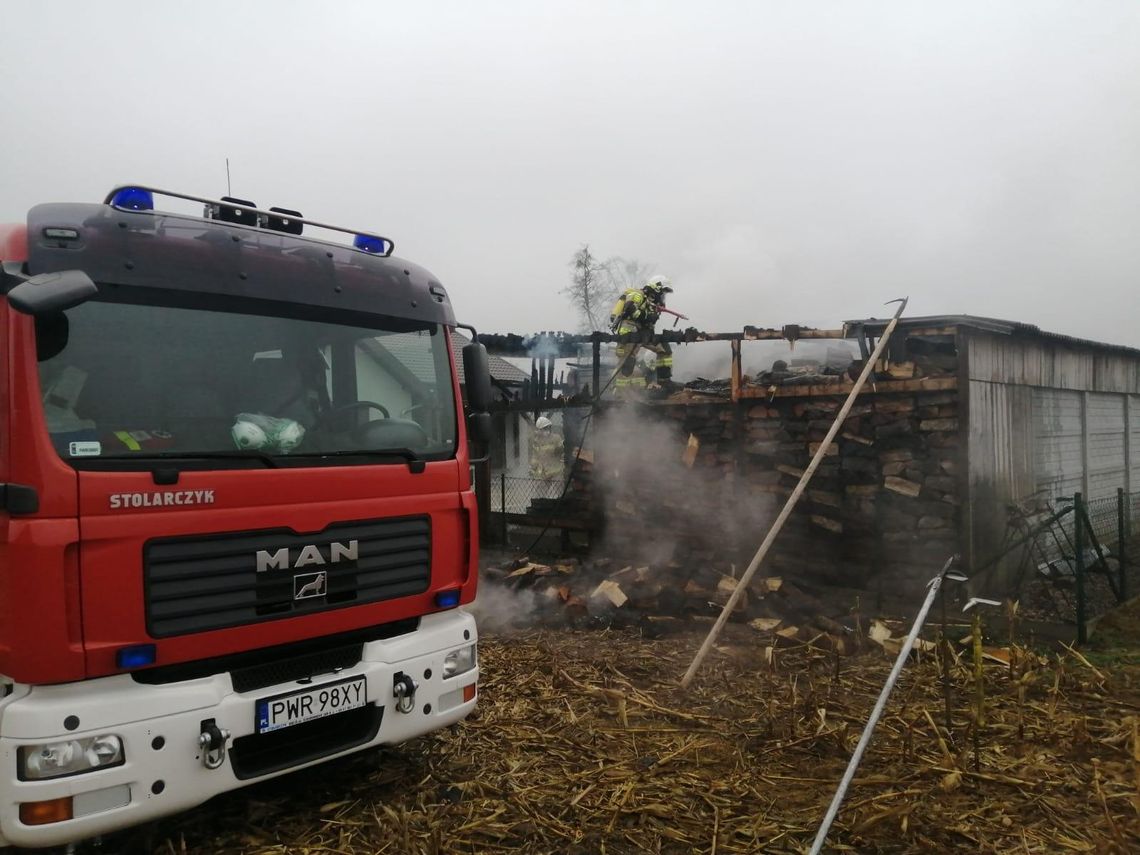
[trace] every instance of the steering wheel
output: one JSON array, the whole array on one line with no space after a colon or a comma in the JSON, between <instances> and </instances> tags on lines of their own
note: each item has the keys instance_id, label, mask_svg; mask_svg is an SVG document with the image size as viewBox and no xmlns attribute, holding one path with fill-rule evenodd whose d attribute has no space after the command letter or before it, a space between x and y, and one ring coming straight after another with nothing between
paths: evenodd
<instances>
[{"instance_id":1,"label":"steering wheel","mask_svg":"<svg viewBox=\"0 0 1140 855\"><path fill-rule=\"evenodd\" d=\"M323 428L340 416L358 410L375 410L381 413L384 419L391 418L388 410L383 405L371 401L361 400L333 408L317 416L313 429Z\"/></svg>"}]
</instances>

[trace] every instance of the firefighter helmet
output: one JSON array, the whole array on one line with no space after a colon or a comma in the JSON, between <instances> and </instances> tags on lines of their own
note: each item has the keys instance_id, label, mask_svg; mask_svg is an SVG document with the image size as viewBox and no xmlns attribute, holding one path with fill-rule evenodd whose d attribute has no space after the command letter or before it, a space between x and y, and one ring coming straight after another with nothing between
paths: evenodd
<instances>
[{"instance_id":1,"label":"firefighter helmet","mask_svg":"<svg viewBox=\"0 0 1140 855\"><path fill-rule=\"evenodd\" d=\"M662 302L665 294L672 293L673 289L670 281L666 276L657 275L650 278L642 290L645 294L653 299L657 302Z\"/></svg>"}]
</instances>

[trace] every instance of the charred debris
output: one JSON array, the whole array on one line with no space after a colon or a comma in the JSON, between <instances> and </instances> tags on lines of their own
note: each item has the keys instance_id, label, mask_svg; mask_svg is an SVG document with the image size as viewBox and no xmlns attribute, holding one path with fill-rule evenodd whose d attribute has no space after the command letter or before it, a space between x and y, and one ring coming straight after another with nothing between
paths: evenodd
<instances>
[{"instance_id":1,"label":"charred debris","mask_svg":"<svg viewBox=\"0 0 1140 855\"><path fill-rule=\"evenodd\" d=\"M527 335L511 334L481 334L479 339L494 355L531 359L530 379L504 396L513 404L527 406L542 404L545 408L577 405L606 398L608 374L615 366L609 346L625 342L659 342L673 346L721 342L728 344L732 355L729 377L695 379L681 386L682 398L671 395L656 398L683 403L688 395L735 400L763 397L775 388L798 387L801 394L842 394L849 390L887 321L875 319L846 322L841 328L823 329L794 325L772 328L745 326L741 332L713 333L692 329L660 331L650 338L597 332L586 334L547 332ZM914 380L952 376L957 370L956 327L942 318L904 320L897 340L891 343L875 380ZM787 342L793 347L788 359L775 360L771 368L748 375L742 371L741 344L751 342ZM852 359L849 346L828 347L822 357L797 357L793 348L798 341L846 343L857 346L859 356ZM555 371L555 362L570 359L569 371ZM603 387L601 397L594 392Z\"/></svg>"},{"instance_id":2,"label":"charred debris","mask_svg":"<svg viewBox=\"0 0 1140 855\"><path fill-rule=\"evenodd\" d=\"M651 611L667 617L694 610L692 599L714 603L761 538L825 436L886 321L863 321L835 329L745 327L741 333L664 332L656 338L676 345L720 341L731 353L729 378L699 379L644 398L615 400L606 386L613 367L606 364L606 345L621 339L608 335L543 334L534 376L551 378L553 358L575 356L563 387L525 385L498 406L505 411L542 412L565 410L566 487L557 498L535 498L522 514L485 504L486 540L495 543L510 526L540 526L573 533L590 556L605 555L630 572L613 579L624 595L641 603L647 586L659 603ZM900 326L785 529L766 564L768 576L792 581L793 598L807 585L873 592L877 601L919 589L948 556L961 550L962 456L958 415L958 327L912 318ZM788 358L750 376L742 370L741 350L746 341L845 340L819 360ZM536 337L480 335L492 354L520 356L538 349ZM591 597L601 582L588 560L581 567L594 588L558 592L564 602ZM765 613L757 596L745 611L755 619L786 616ZM588 430L582 430L583 412L591 416ZM813 605L810 613L835 618Z\"/></svg>"}]
</instances>

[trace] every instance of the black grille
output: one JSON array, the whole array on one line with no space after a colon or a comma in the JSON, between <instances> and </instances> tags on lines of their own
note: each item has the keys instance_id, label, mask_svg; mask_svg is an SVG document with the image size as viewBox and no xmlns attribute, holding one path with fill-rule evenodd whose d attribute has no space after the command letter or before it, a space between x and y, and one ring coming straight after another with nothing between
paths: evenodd
<instances>
[{"instance_id":1,"label":"black grille","mask_svg":"<svg viewBox=\"0 0 1140 855\"><path fill-rule=\"evenodd\" d=\"M363 645L357 644L332 650L310 653L282 661L259 665L232 671L231 675L234 691L245 692L269 686L275 685L351 667L359 663L362 657Z\"/></svg>"},{"instance_id":2,"label":"black grille","mask_svg":"<svg viewBox=\"0 0 1140 855\"><path fill-rule=\"evenodd\" d=\"M430 582L430 518L421 517L335 524L317 534L298 534L284 529L234 533L203 538L172 538L149 541L144 550L144 582L149 633L156 637L192 633L406 596L426 591ZM265 553L264 569L258 573L258 551Z\"/></svg>"},{"instance_id":3,"label":"black grille","mask_svg":"<svg viewBox=\"0 0 1140 855\"><path fill-rule=\"evenodd\" d=\"M226 672L231 674L235 691L245 692L330 672L357 664L362 657L363 647L366 642L393 638L416 631L419 625L419 617L402 620L313 639L216 657L131 671L133 681L144 684L159 685L204 677Z\"/></svg>"},{"instance_id":4,"label":"black grille","mask_svg":"<svg viewBox=\"0 0 1140 855\"><path fill-rule=\"evenodd\" d=\"M371 704L360 708L264 734L252 734L235 740L228 754L235 775L240 781L278 771L370 742L377 735L382 720L384 708Z\"/></svg>"}]
</instances>

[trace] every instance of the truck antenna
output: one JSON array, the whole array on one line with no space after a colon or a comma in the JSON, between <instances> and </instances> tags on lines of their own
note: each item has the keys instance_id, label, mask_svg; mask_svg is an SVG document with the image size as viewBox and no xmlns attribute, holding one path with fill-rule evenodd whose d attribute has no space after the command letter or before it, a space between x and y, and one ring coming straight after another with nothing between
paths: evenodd
<instances>
[{"instance_id":1,"label":"truck antenna","mask_svg":"<svg viewBox=\"0 0 1140 855\"><path fill-rule=\"evenodd\" d=\"M230 170L229 159L227 156L225 159L226 166L227 184L227 196L232 196L232 191L230 175Z\"/></svg>"}]
</instances>

